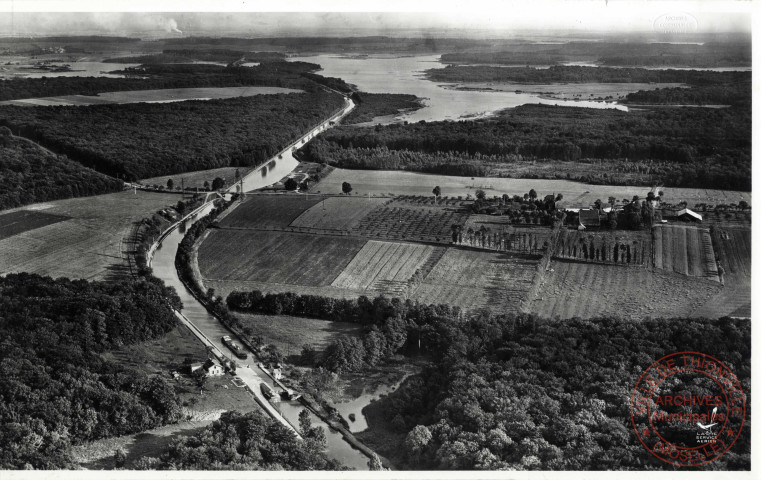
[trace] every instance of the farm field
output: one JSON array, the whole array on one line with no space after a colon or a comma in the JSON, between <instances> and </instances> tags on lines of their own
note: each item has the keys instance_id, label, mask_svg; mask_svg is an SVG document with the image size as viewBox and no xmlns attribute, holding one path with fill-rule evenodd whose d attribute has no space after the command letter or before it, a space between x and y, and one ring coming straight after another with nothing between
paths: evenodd
<instances>
[{"instance_id":1,"label":"farm field","mask_svg":"<svg viewBox=\"0 0 761 480\"><path fill-rule=\"evenodd\" d=\"M526 293L530 289L539 259L524 256L502 253L454 248L448 248L445 253L430 272L414 290L411 298L427 303L444 303L460 306L464 311L487 307L499 312L517 312Z\"/></svg>"},{"instance_id":2,"label":"farm field","mask_svg":"<svg viewBox=\"0 0 761 480\"><path fill-rule=\"evenodd\" d=\"M105 280L120 274L125 262L122 240L129 237L135 222L177 202L177 194L126 191L92 197L68 199L36 204L7 211L4 215L20 212L39 212L52 215L70 217L70 219L28 230L0 240L0 273L27 272L48 275L55 278L62 276L92 280Z\"/></svg>"},{"instance_id":3,"label":"farm field","mask_svg":"<svg viewBox=\"0 0 761 480\"><path fill-rule=\"evenodd\" d=\"M665 317L686 317L698 306L707 303L710 297L720 292L722 287L717 283L705 279L689 277L655 269L598 264L561 260L554 260L541 285L537 296L531 299L529 311L544 317L566 319L574 317L589 318L600 316L612 316L624 318Z\"/></svg>"},{"instance_id":4,"label":"farm field","mask_svg":"<svg viewBox=\"0 0 761 480\"><path fill-rule=\"evenodd\" d=\"M717 227L711 236L716 256L716 261L722 265L725 271L724 276L724 286L722 290L713 296L701 306L695 309L692 313L697 316L719 317L727 315L732 316L751 317L751 230L747 228Z\"/></svg>"},{"instance_id":5,"label":"farm field","mask_svg":"<svg viewBox=\"0 0 761 480\"><path fill-rule=\"evenodd\" d=\"M296 218L290 225L294 227L342 231L350 231L369 213L378 207L388 203L391 199L374 197L368 198L342 196L340 197L327 197L324 201L316 204Z\"/></svg>"},{"instance_id":6,"label":"farm field","mask_svg":"<svg viewBox=\"0 0 761 480\"><path fill-rule=\"evenodd\" d=\"M656 225L653 230L654 264L656 268L692 276L709 278L718 282L717 266L710 234L707 229L678 225Z\"/></svg>"},{"instance_id":7,"label":"farm field","mask_svg":"<svg viewBox=\"0 0 761 480\"><path fill-rule=\"evenodd\" d=\"M176 188L181 187L183 179L186 187L203 189L205 181L211 185L215 177L223 178L226 182L225 186L230 186L235 180L235 173L237 169L241 177L245 176L253 170L253 167L223 167L221 168L205 170L148 178L140 180L139 183L148 186L155 185L166 187L168 179L172 179Z\"/></svg>"},{"instance_id":8,"label":"farm field","mask_svg":"<svg viewBox=\"0 0 761 480\"><path fill-rule=\"evenodd\" d=\"M451 224L463 224L468 217L467 213L454 208L436 207L410 206L404 203L393 202L373 210L359 222L355 230L359 234L373 238L377 237L408 240L450 243L451 239Z\"/></svg>"},{"instance_id":9,"label":"farm field","mask_svg":"<svg viewBox=\"0 0 761 480\"><path fill-rule=\"evenodd\" d=\"M652 260L653 242L649 231L636 231L618 230L614 232L610 231L590 231L584 232L571 229L561 229L554 253L554 256L582 261L599 261L613 263L628 263L634 265L651 266ZM585 244L587 246L586 255L584 248Z\"/></svg>"},{"instance_id":10,"label":"farm field","mask_svg":"<svg viewBox=\"0 0 761 480\"><path fill-rule=\"evenodd\" d=\"M366 242L362 239L308 235L276 232L231 230L222 229L213 231L199 247L198 262L205 284L209 285L207 280L222 280L251 281L282 284L313 286L330 285Z\"/></svg>"},{"instance_id":11,"label":"farm field","mask_svg":"<svg viewBox=\"0 0 761 480\"><path fill-rule=\"evenodd\" d=\"M262 336L265 344L274 344L284 356L299 355L304 344L310 344L318 351L322 351L335 339L343 335L357 335L361 333L362 325L346 322L338 322L282 315L276 316L260 315L235 312L244 326L250 326L257 334Z\"/></svg>"},{"instance_id":12,"label":"farm field","mask_svg":"<svg viewBox=\"0 0 761 480\"><path fill-rule=\"evenodd\" d=\"M444 196L475 196L476 189L483 189L488 197L505 194L523 194L532 188L537 191L540 198L549 193L562 193L564 198L557 206L562 207L579 207L591 205L597 199L607 200L610 196L620 199L631 199L635 194L643 198L649 190L647 187L600 185L594 185L564 180L548 180L481 177L462 177L394 171L350 170L337 168L318 184L322 193L337 194L341 192L342 182L349 182L353 188L352 194L361 195L385 194L425 195L430 196L434 186L440 186ZM751 204L752 194L748 192L702 189L674 188L664 188L665 200L672 204L684 200L691 206L697 203L724 204L735 203L742 199Z\"/></svg>"},{"instance_id":13,"label":"farm field","mask_svg":"<svg viewBox=\"0 0 761 480\"><path fill-rule=\"evenodd\" d=\"M277 87L248 86L243 87L186 88L107 92L96 95L73 95L12 100L0 102L0 105L35 106L75 106L109 104L124 104L144 102L149 103L163 103L192 100L220 99L268 94L289 93L301 93L301 90Z\"/></svg>"},{"instance_id":14,"label":"farm field","mask_svg":"<svg viewBox=\"0 0 761 480\"><path fill-rule=\"evenodd\" d=\"M232 228L255 229L285 227L302 214L322 200L320 197L294 194L282 194L278 195L250 195L228 215L219 225L224 228Z\"/></svg>"},{"instance_id":15,"label":"farm field","mask_svg":"<svg viewBox=\"0 0 761 480\"><path fill-rule=\"evenodd\" d=\"M13 213L5 214L0 214L0 240L13 236L17 234L32 230L63 221L67 220L71 217L60 215L55 215L33 210L20 210Z\"/></svg>"},{"instance_id":16,"label":"farm field","mask_svg":"<svg viewBox=\"0 0 761 480\"><path fill-rule=\"evenodd\" d=\"M403 297L406 293L410 282L416 271L423 267L437 248L432 246L408 243L385 242L369 240L332 283L332 286L351 290L368 291L385 294L390 296Z\"/></svg>"}]
</instances>

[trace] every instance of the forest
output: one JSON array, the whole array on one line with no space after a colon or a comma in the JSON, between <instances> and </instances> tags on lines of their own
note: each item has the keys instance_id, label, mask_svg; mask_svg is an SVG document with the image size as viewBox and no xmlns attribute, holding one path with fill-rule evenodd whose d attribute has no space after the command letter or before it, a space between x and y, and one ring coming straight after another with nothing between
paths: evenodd
<instances>
[{"instance_id":1,"label":"forest","mask_svg":"<svg viewBox=\"0 0 761 480\"><path fill-rule=\"evenodd\" d=\"M176 320L167 302L178 309L182 304L173 289L154 279L108 283L45 277L22 273L0 277L0 336L3 340L0 352L0 442L4 447L0 456L0 469L54 469L73 468L68 447L92 440L138 432L180 420L181 407L173 387L164 380L104 359L100 354L114 348L160 337L176 327Z\"/></svg>"},{"instance_id":2,"label":"forest","mask_svg":"<svg viewBox=\"0 0 761 480\"><path fill-rule=\"evenodd\" d=\"M34 203L77 197L122 191L123 182L86 168L62 155L55 156L29 141L12 136L8 128L0 126L0 178L4 179L0 186L0 210L14 208Z\"/></svg>"},{"instance_id":3,"label":"forest","mask_svg":"<svg viewBox=\"0 0 761 480\"><path fill-rule=\"evenodd\" d=\"M28 108L13 106L0 106L0 125L8 127L15 133L34 140L49 149L79 162L85 166L114 177L132 181L140 179L177 173L231 166L255 166L269 158L343 106L343 99L337 94L320 90L312 93L276 94L203 101L189 101L159 104L139 103L134 104Z\"/></svg>"},{"instance_id":4,"label":"forest","mask_svg":"<svg viewBox=\"0 0 761 480\"><path fill-rule=\"evenodd\" d=\"M658 88L654 90L645 90L631 93L620 103L638 105L721 105L744 106L751 105L752 99L752 86L750 82L745 83L698 86L687 88Z\"/></svg>"},{"instance_id":5,"label":"forest","mask_svg":"<svg viewBox=\"0 0 761 480\"><path fill-rule=\"evenodd\" d=\"M25 78L16 78L9 80L0 80L0 101L18 99L67 95L95 95L103 92L206 87L272 86L294 88L309 91L314 91L320 89L317 84L302 75L319 69L320 65L303 62L265 62L258 66L250 67L230 67L208 64L150 64L115 71L125 74L126 78L80 77ZM316 79L320 75L310 74Z\"/></svg>"},{"instance_id":6,"label":"forest","mask_svg":"<svg viewBox=\"0 0 761 480\"><path fill-rule=\"evenodd\" d=\"M393 459L400 468L423 469L597 470L675 470L673 466L656 459L639 443L631 424L628 400L642 370L664 355L682 351L698 351L721 359L739 378L748 402L750 398L750 321L726 318L716 320L659 319L638 321L606 318L558 322L527 316L493 316L486 314L466 322L456 322L449 318L432 318L420 336L422 348L431 356L431 366L420 375L410 379L395 392L364 409L371 430L358 436L381 454ZM750 469L750 433L746 427L736 444L723 456L699 469ZM745 426L751 421L748 411ZM378 428L383 434L372 433Z\"/></svg>"},{"instance_id":7,"label":"forest","mask_svg":"<svg viewBox=\"0 0 761 480\"><path fill-rule=\"evenodd\" d=\"M118 57L104 60L103 63L117 63L128 64L132 63L147 64L180 63L190 63L194 61L200 61L230 63L243 59L248 62L285 61L285 55L278 52L250 52L242 50L222 49L187 49L165 49L160 53L136 56Z\"/></svg>"},{"instance_id":8,"label":"forest","mask_svg":"<svg viewBox=\"0 0 761 480\"><path fill-rule=\"evenodd\" d=\"M556 161L600 164L599 173L573 176L569 173L567 178L594 184L615 184L617 171L635 172L643 176L636 184L648 185L658 182L674 187L710 188L751 191L751 111L749 106L718 109L698 108L663 108L625 112L609 109L591 109L542 105L523 105L507 111L496 118L468 121L421 122L407 125L379 125L372 128L338 127L324 133L303 148L305 159L340 167L363 169L403 169L454 175L467 175L469 170L482 175L486 168L520 162Z\"/></svg>"},{"instance_id":9,"label":"forest","mask_svg":"<svg viewBox=\"0 0 761 480\"><path fill-rule=\"evenodd\" d=\"M340 463L325 456L326 440L322 427L312 427L308 412L301 412L299 426L304 440L299 439L283 425L258 411L243 414L233 411L222 413L221 418L192 436L181 437L171 443L159 457L142 457L134 467L138 470L284 470L289 471L346 470Z\"/></svg>"},{"instance_id":10,"label":"forest","mask_svg":"<svg viewBox=\"0 0 761 480\"><path fill-rule=\"evenodd\" d=\"M406 94L384 94L357 92L352 95L352 99L358 106L341 122L344 124L355 124L369 122L377 117L397 114L401 111L413 111L423 107L422 100L414 95Z\"/></svg>"},{"instance_id":11,"label":"forest","mask_svg":"<svg viewBox=\"0 0 761 480\"><path fill-rule=\"evenodd\" d=\"M750 66L752 61L750 40L737 38L730 41L722 41L699 43L667 43L619 42L615 41L593 42L574 41L561 44L524 43L518 42L514 44L496 46L494 51L467 51L441 54L441 62L452 64L550 65L567 62L590 62L616 66L655 66L700 68Z\"/></svg>"},{"instance_id":12,"label":"forest","mask_svg":"<svg viewBox=\"0 0 761 480\"><path fill-rule=\"evenodd\" d=\"M582 83L682 83L688 85L710 85L748 83L751 77L751 72L735 71L718 72L714 71L679 70L672 69L660 70L637 68L589 67L581 66L552 66L548 68L518 67L508 68L484 65L455 66L449 65L444 68L429 69L424 72L429 80L443 82L507 82L523 84Z\"/></svg>"}]
</instances>

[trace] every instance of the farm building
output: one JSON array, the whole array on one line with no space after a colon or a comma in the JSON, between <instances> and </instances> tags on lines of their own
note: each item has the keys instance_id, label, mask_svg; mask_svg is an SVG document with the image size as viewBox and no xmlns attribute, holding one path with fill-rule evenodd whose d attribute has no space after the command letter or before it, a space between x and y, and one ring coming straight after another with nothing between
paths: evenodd
<instances>
[{"instance_id":1,"label":"farm building","mask_svg":"<svg viewBox=\"0 0 761 480\"><path fill-rule=\"evenodd\" d=\"M220 376L224 374L224 367L220 363L212 359L208 359L204 365L203 368L207 376Z\"/></svg>"},{"instance_id":2,"label":"farm building","mask_svg":"<svg viewBox=\"0 0 761 480\"><path fill-rule=\"evenodd\" d=\"M599 229L601 225L600 212L596 209L579 209L579 230L594 229Z\"/></svg>"},{"instance_id":3,"label":"farm building","mask_svg":"<svg viewBox=\"0 0 761 480\"><path fill-rule=\"evenodd\" d=\"M689 209L685 208L678 211L676 215L680 220L685 221L693 221L702 222L702 216L699 214Z\"/></svg>"}]
</instances>

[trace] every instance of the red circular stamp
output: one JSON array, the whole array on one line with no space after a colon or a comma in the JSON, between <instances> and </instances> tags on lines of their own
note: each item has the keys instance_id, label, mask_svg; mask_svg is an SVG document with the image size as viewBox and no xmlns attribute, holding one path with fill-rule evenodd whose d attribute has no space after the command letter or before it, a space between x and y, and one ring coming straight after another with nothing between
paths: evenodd
<instances>
[{"instance_id":1,"label":"red circular stamp","mask_svg":"<svg viewBox=\"0 0 761 480\"><path fill-rule=\"evenodd\" d=\"M665 462L679 466L698 466L714 461L728 451L738 438L744 425L746 408L746 399L739 380L722 362L706 354L695 352L680 352L663 357L648 367L641 375L632 393L631 402L631 420L637 436L648 451Z\"/></svg>"}]
</instances>

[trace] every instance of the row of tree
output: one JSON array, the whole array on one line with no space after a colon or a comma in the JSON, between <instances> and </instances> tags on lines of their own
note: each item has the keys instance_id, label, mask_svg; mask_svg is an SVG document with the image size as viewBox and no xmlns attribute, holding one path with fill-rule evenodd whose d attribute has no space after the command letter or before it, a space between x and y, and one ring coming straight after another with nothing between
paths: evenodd
<instances>
[{"instance_id":1,"label":"row of tree","mask_svg":"<svg viewBox=\"0 0 761 480\"><path fill-rule=\"evenodd\" d=\"M4 339L0 352L0 442L3 446L0 464L1 469L54 469L73 468L69 447L96 439L138 432L180 420L181 406L173 388L160 377L149 377L145 373L105 359L100 353L119 347L157 338L175 328L176 320L167 303L179 308L181 303L174 290L151 278L141 280L110 283L52 278L23 273L0 276L0 336Z\"/></svg>"}]
</instances>

